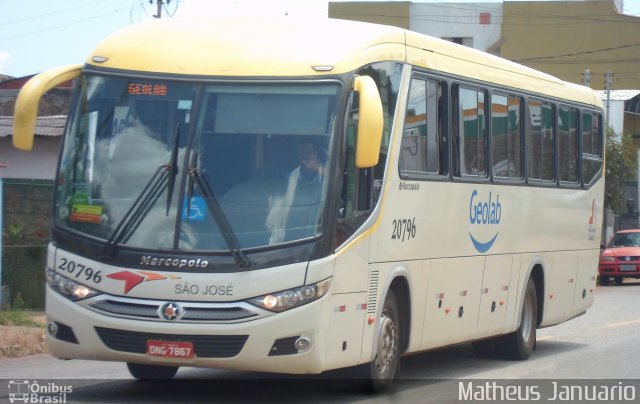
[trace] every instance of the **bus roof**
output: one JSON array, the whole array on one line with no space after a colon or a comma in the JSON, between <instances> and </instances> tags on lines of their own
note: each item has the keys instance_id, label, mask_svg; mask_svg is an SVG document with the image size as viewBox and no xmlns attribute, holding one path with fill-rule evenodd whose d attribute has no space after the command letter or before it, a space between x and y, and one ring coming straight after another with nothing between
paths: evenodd
<instances>
[{"instance_id":1,"label":"bus roof","mask_svg":"<svg viewBox=\"0 0 640 404\"><path fill-rule=\"evenodd\" d=\"M372 62L394 60L408 63L441 72L585 103L601 105L600 101L591 90L575 84L564 82L552 76L486 53L442 40L395 27L352 21L328 19L317 20L289 18L228 17L223 19L172 19L156 20L130 26L111 35L96 48L87 60L87 64L112 69L202 76L265 77L317 76L346 73Z\"/></svg>"}]
</instances>

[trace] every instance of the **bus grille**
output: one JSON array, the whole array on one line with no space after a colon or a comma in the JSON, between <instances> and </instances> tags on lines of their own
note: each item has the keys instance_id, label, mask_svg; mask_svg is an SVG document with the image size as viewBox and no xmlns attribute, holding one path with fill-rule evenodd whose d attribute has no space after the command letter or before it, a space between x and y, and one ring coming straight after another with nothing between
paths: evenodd
<instances>
[{"instance_id":1,"label":"bus grille","mask_svg":"<svg viewBox=\"0 0 640 404\"><path fill-rule=\"evenodd\" d=\"M376 312L379 277L379 271L373 270L370 274L368 295L367 302L367 314L375 314Z\"/></svg>"},{"instance_id":2,"label":"bus grille","mask_svg":"<svg viewBox=\"0 0 640 404\"><path fill-rule=\"evenodd\" d=\"M181 322L220 322L244 320L258 316L258 313L250 311L246 308L237 306L232 304L214 307L199 303L181 302L184 313L178 321ZM119 317L160 321L164 321L159 315L159 309L164 302L158 301L123 301L112 299L96 300L88 304L88 307L103 314Z\"/></svg>"},{"instance_id":3,"label":"bus grille","mask_svg":"<svg viewBox=\"0 0 640 404\"><path fill-rule=\"evenodd\" d=\"M200 358L229 358L238 355L241 350L248 339L248 335L191 335L173 334L147 333L113 329L99 327L95 327L99 337L105 345L111 349L118 351L141 354L146 354L148 340L159 340L181 342L189 342L193 343L195 355Z\"/></svg>"}]
</instances>

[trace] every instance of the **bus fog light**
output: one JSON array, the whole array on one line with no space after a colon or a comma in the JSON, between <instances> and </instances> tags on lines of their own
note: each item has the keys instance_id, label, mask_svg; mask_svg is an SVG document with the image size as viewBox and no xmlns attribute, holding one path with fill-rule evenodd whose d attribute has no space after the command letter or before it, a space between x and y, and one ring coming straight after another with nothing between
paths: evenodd
<instances>
[{"instance_id":1,"label":"bus fog light","mask_svg":"<svg viewBox=\"0 0 640 404\"><path fill-rule=\"evenodd\" d=\"M308 337L302 336L295 341L295 346L299 353L305 352L309 350L311 347L311 341Z\"/></svg>"},{"instance_id":2,"label":"bus fog light","mask_svg":"<svg viewBox=\"0 0 640 404\"><path fill-rule=\"evenodd\" d=\"M47 325L47 329L50 335L54 336L54 337L56 336L58 331L58 327L56 323L54 322L49 322Z\"/></svg>"}]
</instances>

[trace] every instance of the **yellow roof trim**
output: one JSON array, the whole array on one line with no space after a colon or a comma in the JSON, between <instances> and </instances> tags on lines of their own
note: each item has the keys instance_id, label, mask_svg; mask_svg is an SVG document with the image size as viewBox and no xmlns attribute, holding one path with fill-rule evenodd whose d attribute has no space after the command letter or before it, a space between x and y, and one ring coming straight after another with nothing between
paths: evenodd
<instances>
[{"instance_id":1,"label":"yellow roof trim","mask_svg":"<svg viewBox=\"0 0 640 404\"><path fill-rule=\"evenodd\" d=\"M239 76L287 76L339 74L351 71L367 63L390 59L404 61L404 32L398 28L336 20L299 20L287 17L277 18L232 17L223 19L191 20L177 18L151 21L131 26L113 34L97 47L87 60L87 64L117 69L192 75ZM329 72L313 70L313 66L334 66ZM94 57L107 58L101 63L94 62Z\"/></svg>"},{"instance_id":2,"label":"yellow roof trim","mask_svg":"<svg viewBox=\"0 0 640 404\"><path fill-rule=\"evenodd\" d=\"M346 20L242 17L230 17L222 19L173 19L155 20L127 27L111 35L97 47L87 60L87 64L113 69L186 75L239 77L244 76L262 77L315 76L347 73L372 62L394 60L450 74L570 100L601 106L601 102L590 89L563 81L547 74L477 50L395 27ZM318 65L324 68L315 70Z\"/></svg>"},{"instance_id":3,"label":"yellow roof trim","mask_svg":"<svg viewBox=\"0 0 640 404\"><path fill-rule=\"evenodd\" d=\"M499 57L471 48L413 32L407 31L407 56L406 61L410 64L454 75L465 77L471 77L477 80L532 92L544 94L563 99L602 106L601 102L597 101L591 89L572 83L565 82L553 76Z\"/></svg>"}]
</instances>

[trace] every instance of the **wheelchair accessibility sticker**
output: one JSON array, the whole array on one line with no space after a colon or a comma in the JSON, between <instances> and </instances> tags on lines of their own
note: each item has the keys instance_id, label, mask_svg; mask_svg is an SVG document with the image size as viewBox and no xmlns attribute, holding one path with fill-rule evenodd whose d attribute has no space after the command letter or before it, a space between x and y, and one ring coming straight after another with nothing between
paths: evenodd
<instances>
[{"instance_id":1,"label":"wheelchair accessibility sticker","mask_svg":"<svg viewBox=\"0 0 640 404\"><path fill-rule=\"evenodd\" d=\"M186 197L183 204L182 220L190 221L195 222L204 222L206 218L207 209L205 201L203 197L197 196L193 196L189 204L187 204Z\"/></svg>"}]
</instances>

